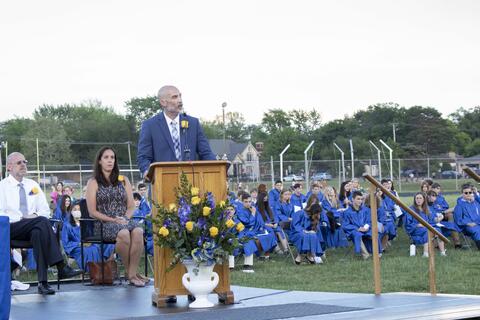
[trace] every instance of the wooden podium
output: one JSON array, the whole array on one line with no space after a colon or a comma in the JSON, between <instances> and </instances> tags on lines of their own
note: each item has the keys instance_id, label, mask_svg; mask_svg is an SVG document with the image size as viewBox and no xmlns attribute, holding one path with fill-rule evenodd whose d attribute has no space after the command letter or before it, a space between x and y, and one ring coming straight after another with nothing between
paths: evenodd
<instances>
[{"instance_id":1,"label":"wooden podium","mask_svg":"<svg viewBox=\"0 0 480 320\"><path fill-rule=\"evenodd\" d=\"M213 193L216 202L227 199L226 188L226 161L193 161L189 162L159 162L151 164L147 175L152 183L152 199L154 203L167 205L176 201L174 188L179 186L181 173L184 172L192 186L200 188L200 195L208 191ZM156 244L154 247L154 291L152 294L152 303L158 307L165 306L168 298L178 295L186 295L190 293L183 287L181 279L186 270L182 264L175 265L175 268L168 272L166 271L170 264L172 257L172 253L170 249L159 248ZM233 304L234 300L233 292L230 289L230 279L228 262L221 265L216 265L214 271L218 273L219 277L219 283L213 291L218 294L220 302L227 304ZM156 210L152 207L152 215L156 216ZM157 230L152 230L156 234Z\"/></svg>"}]
</instances>

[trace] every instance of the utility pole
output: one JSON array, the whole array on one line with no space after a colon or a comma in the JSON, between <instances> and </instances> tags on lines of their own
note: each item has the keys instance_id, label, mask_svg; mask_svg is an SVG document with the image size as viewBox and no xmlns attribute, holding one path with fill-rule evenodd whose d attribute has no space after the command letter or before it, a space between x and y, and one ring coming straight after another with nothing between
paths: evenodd
<instances>
[{"instance_id":1,"label":"utility pole","mask_svg":"<svg viewBox=\"0 0 480 320\"><path fill-rule=\"evenodd\" d=\"M392 123L393 129L393 142L396 143L396 123Z\"/></svg>"}]
</instances>

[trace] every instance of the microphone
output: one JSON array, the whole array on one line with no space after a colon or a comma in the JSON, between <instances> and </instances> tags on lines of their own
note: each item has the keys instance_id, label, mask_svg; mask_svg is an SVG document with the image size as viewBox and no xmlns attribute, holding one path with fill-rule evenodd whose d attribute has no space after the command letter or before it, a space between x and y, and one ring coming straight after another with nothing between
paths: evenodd
<instances>
[{"instance_id":1,"label":"microphone","mask_svg":"<svg viewBox=\"0 0 480 320\"><path fill-rule=\"evenodd\" d=\"M190 161L190 150L188 145L187 134L187 130L189 126L189 123L187 119L187 115L185 111L183 113L183 119L181 122L182 136L183 134L184 140L184 151L183 149L184 155L184 160L186 161Z\"/></svg>"}]
</instances>

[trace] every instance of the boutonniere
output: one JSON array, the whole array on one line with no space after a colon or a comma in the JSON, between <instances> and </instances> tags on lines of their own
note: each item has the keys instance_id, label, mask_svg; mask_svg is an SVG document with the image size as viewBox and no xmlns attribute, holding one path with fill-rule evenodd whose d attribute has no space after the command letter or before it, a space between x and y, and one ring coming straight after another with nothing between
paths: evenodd
<instances>
[{"instance_id":1,"label":"boutonniere","mask_svg":"<svg viewBox=\"0 0 480 320\"><path fill-rule=\"evenodd\" d=\"M123 183L125 181L125 177L123 175L119 175L118 177L118 181L122 182Z\"/></svg>"},{"instance_id":2,"label":"boutonniere","mask_svg":"<svg viewBox=\"0 0 480 320\"><path fill-rule=\"evenodd\" d=\"M30 197L31 195L35 195L39 193L39 189L37 187L33 187L29 193Z\"/></svg>"},{"instance_id":3,"label":"boutonniere","mask_svg":"<svg viewBox=\"0 0 480 320\"><path fill-rule=\"evenodd\" d=\"M184 129L188 129L189 125L189 124L188 120L182 120L181 123L181 128Z\"/></svg>"}]
</instances>

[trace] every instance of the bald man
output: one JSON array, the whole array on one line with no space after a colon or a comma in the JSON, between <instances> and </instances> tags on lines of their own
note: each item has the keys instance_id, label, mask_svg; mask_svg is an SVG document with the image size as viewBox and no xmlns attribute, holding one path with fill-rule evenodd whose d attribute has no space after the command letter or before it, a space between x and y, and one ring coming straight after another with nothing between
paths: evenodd
<instances>
[{"instance_id":1,"label":"bald man","mask_svg":"<svg viewBox=\"0 0 480 320\"><path fill-rule=\"evenodd\" d=\"M163 111L142 123L138 145L137 161L140 171L145 175L148 171L150 164L156 162L201 160L217 160L211 149L209 143L197 118L186 115L183 111L183 105L181 93L175 86L163 86L158 93L158 100Z\"/></svg>"},{"instance_id":2,"label":"bald man","mask_svg":"<svg viewBox=\"0 0 480 320\"><path fill-rule=\"evenodd\" d=\"M65 264L57 241L49 220L50 214L50 209L44 194L38 183L33 180L26 178L27 174L27 161L22 153L14 152L7 157L7 169L9 176L0 182L0 215L9 217L10 223L10 238L13 240L21 240L30 241L32 245L37 266L38 286L38 293L43 294L55 294L55 291L48 284L48 280L47 273L48 267L56 265L58 270L60 279L71 278L81 273L81 270L73 270Z\"/></svg>"}]
</instances>

